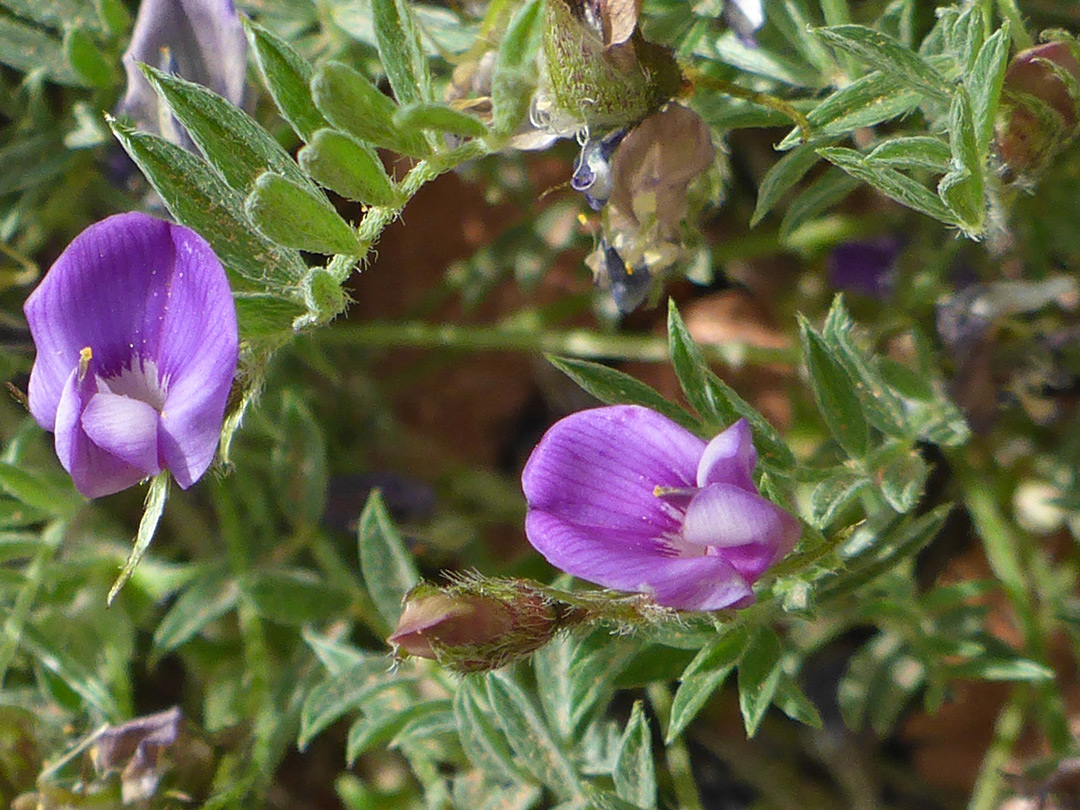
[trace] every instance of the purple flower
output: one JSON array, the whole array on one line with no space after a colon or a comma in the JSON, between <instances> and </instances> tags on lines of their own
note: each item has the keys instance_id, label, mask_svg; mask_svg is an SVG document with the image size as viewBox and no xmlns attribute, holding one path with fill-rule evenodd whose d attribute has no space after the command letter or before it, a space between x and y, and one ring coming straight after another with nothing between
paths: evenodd
<instances>
[{"instance_id":1,"label":"purple flower","mask_svg":"<svg viewBox=\"0 0 1080 810\"><path fill-rule=\"evenodd\" d=\"M742 419L707 443L656 412L639 406L614 406L578 412L556 423L539 442L523 472L523 488L530 508L525 522L528 539L553 565L577 577L617 590L648 592L660 605L689 610L712 610L744 606L754 601L751 586L771 564L792 550L801 530L794 517L757 493L751 474L757 460L748 423Z\"/></svg>"},{"instance_id":2,"label":"purple flower","mask_svg":"<svg viewBox=\"0 0 1080 810\"><path fill-rule=\"evenodd\" d=\"M237 106L242 103L246 73L247 41L232 0L142 0L129 46L122 57L129 84L118 111L132 117L140 128L163 136L190 149L191 142L139 70L138 63L148 64L209 88Z\"/></svg>"},{"instance_id":3,"label":"purple flower","mask_svg":"<svg viewBox=\"0 0 1080 810\"><path fill-rule=\"evenodd\" d=\"M24 307L37 352L29 383L29 408L38 425L55 434L56 453L80 492L90 498L111 494L167 469L184 489L200 478L213 460L238 356L236 312L225 272L209 245L195 231L138 213L115 215L86 229L62 253Z\"/></svg>"}]
</instances>

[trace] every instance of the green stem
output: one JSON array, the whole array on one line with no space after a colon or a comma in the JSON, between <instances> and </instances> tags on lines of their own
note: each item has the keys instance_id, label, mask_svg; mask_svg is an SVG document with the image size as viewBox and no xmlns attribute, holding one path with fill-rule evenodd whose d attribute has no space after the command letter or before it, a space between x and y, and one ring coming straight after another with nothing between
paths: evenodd
<instances>
[{"instance_id":1,"label":"green stem","mask_svg":"<svg viewBox=\"0 0 1080 810\"><path fill-rule=\"evenodd\" d=\"M465 326L409 321L352 323L315 333L307 338L324 346L379 348L396 348L400 347L478 351L535 351L581 358L611 358L649 362L667 362L669 355L665 338L641 335L611 335L583 329L550 331L499 325ZM723 344L706 344L701 346L706 359L721 362L733 368L745 365L793 364L798 362L799 354L797 348L769 348L734 341Z\"/></svg>"},{"instance_id":2,"label":"green stem","mask_svg":"<svg viewBox=\"0 0 1080 810\"><path fill-rule=\"evenodd\" d=\"M1028 692L1023 686L1019 686L1012 692L1008 701L999 713L994 727L992 740L984 758L968 806L968 810L994 810L998 805L1002 790L1003 770L1023 729L1024 723L1024 706Z\"/></svg>"},{"instance_id":3,"label":"green stem","mask_svg":"<svg viewBox=\"0 0 1080 810\"><path fill-rule=\"evenodd\" d=\"M812 138L812 128L806 116L792 105L784 100L774 96L756 92L727 81L713 77L697 71L690 71L690 77L694 85L717 91L723 94L753 102L778 112L790 118L800 130L800 140L805 143Z\"/></svg>"},{"instance_id":4,"label":"green stem","mask_svg":"<svg viewBox=\"0 0 1080 810\"><path fill-rule=\"evenodd\" d=\"M996 0L1001 16L1009 22L1011 38L1017 50L1023 50L1031 47L1034 43L1024 24L1023 19L1015 0Z\"/></svg>"},{"instance_id":5,"label":"green stem","mask_svg":"<svg viewBox=\"0 0 1080 810\"><path fill-rule=\"evenodd\" d=\"M25 583L16 597L15 602L3 625L3 637L0 641L0 688L2 688L4 679L19 645L23 630L45 578L46 574L66 531L67 525L63 520L47 525L41 536L41 545L27 567L25 574Z\"/></svg>"},{"instance_id":6,"label":"green stem","mask_svg":"<svg viewBox=\"0 0 1080 810\"><path fill-rule=\"evenodd\" d=\"M270 676L272 665L264 627L244 586L244 582L251 568L251 562L244 536L243 526L236 502L228 487L228 481L216 481L211 489L228 560L240 587L237 611L245 668L249 676L247 684L255 706L254 743L251 749L251 776L255 785L266 786L272 777L274 768L274 737L280 711L274 703Z\"/></svg>"},{"instance_id":7,"label":"green stem","mask_svg":"<svg viewBox=\"0 0 1080 810\"><path fill-rule=\"evenodd\" d=\"M665 750L667 768L672 780L672 784L677 800L676 805L684 810L705 810L692 772L688 748L680 735ZM660 724L662 735L666 736L669 724L673 698L668 687L660 683L652 683L646 687L647 695Z\"/></svg>"}]
</instances>

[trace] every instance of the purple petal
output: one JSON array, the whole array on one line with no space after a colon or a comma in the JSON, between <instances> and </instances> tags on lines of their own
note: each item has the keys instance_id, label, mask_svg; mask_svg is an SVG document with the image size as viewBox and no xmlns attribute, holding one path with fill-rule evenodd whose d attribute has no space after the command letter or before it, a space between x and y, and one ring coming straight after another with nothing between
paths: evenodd
<instances>
[{"instance_id":1,"label":"purple petal","mask_svg":"<svg viewBox=\"0 0 1080 810\"><path fill-rule=\"evenodd\" d=\"M740 419L709 442L704 451L697 468L697 483L700 487L718 483L729 484L751 492L756 492L751 475L757 461L757 456L748 422L744 419Z\"/></svg>"},{"instance_id":2,"label":"purple petal","mask_svg":"<svg viewBox=\"0 0 1080 810\"><path fill-rule=\"evenodd\" d=\"M848 242L835 247L827 259L827 271L829 284L838 289L855 292L881 300L888 298L895 283L896 263L902 248L902 241L894 236L885 236L874 239Z\"/></svg>"},{"instance_id":3,"label":"purple petal","mask_svg":"<svg viewBox=\"0 0 1080 810\"><path fill-rule=\"evenodd\" d=\"M683 540L689 544L714 547L725 555L727 549L752 544L763 544L772 550L772 559L778 559L793 548L800 534L800 527L797 520L778 506L756 493L728 484L713 484L699 491L688 507L683 525Z\"/></svg>"},{"instance_id":4,"label":"purple petal","mask_svg":"<svg viewBox=\"0 0 1080 810\"><path fill-rule=\"evenodd\" d=\"M530 509L542 511L578 526L602 528L620 533L628 543L678 532L680 517L678 510L654 494L655 487L693 487L696 465L705 445L703 441L660 414L639 406L615 406L578 412L556 423L545 435L531 455L521 478Z\"/></svg>"},{"instance_id":5,"label":"purple petal","mask_svg":"<svg viewBox=\"0 0 1080 810\"><path fill-rule=\"evenodd\" d=\"M238 357L238 341L235 308L224 270L209 245L193 231L178 228L173 231L176 259L176 277L169 289L169 303L161 325L159 351L157 356L159 372L167 383L167 398L161 415L162 449L166 465L180 486L185 489L201 477L213 460Z\"/></svg>"},{"instance_id":6,"label":"purple petal","mask_svg":"<svg viewBox=\"0 0 1080 810\"><path fill-rule=\"evenodd\" d=\"M142 0L129 46L122 58L129 83L119 110L133 117L141 129L162 135L161 118L171 121L170 115L138 68L139 62L162 68L183 78L207 87L239 107L243 100L246 65L247 42L238 16L231 0ZM165 48L169 57L164 60Z\"/></svg>"},{"instance_id":7,"label":"purple petal","mask_svg":"<svg viewBox=\"0 0 1080 810\"><path fill-rule=\"evenodd\" d=\"M62 389L55 415L55 449L63 467L69 472L78 491L86 497L95 498L114 493L134 485L146 477L149 473L127 463L97 446L90 440L83 428L81 418L87 403L95 394L92 375L88 374L80 384L78 380L78 370L74 369Z\"/></svg>"},{"instance_id":8,"label":"purple petal","mask_svg":"<svg viewBox=\"0 0 1080 810\"><path fill-rule=\"evenodd\" d=\"M89 398L82 413L81 424L87 436L95 445L126 463L143 471L148 475L157 474L161 469L158 457L158 426L160 419L159 413L148 403L123 395L99 392Z\"/></svg>"},{"instance_id":9,"label":"purple petal","mask_svg":"<svg viewBox=\"0 0 1080 810\"><path fill-rule=\"evenodd\" d=\"M571 524L544 512L531 511L526 517L526 532L530 541L552 565L577 577L613 589L650 594L659 604L685 610L716 610L749 604L753 599L753 591L732 565L718 555L687 557L666 556L655 549L628 546L613 533L605 533Z\"/></svg>"},{"instance_id":10,"label":"purple petal","mask_svg":"<svg viewBox=\"0 0 1080 810\"><path fill-rule=\"evenodd\" d=\"M75 450L91 440L79 427L79 442L72 434L61 440L57 414L63 389L85 348L91 348L92 364L86 377L98 379L102 392L141 402L160 412L157 447L153 455L142 443L147 434L129 437L130 443L109 425L117 404L92 412L93 430L126 468L107 480L129 478L130 469L140 473L135 480L155 472L162 461L185 489L201 476L212 461L237 360L237 330L234 305L223 267L204 240L191 230L136 213L113 216L87 229L62 253L24 307L38 353L30 378L29 396L31 413L43 428L57 431L58 453L62 440ZM78 481L73 454L65 466Z\"/></svg>"}]
</instances>

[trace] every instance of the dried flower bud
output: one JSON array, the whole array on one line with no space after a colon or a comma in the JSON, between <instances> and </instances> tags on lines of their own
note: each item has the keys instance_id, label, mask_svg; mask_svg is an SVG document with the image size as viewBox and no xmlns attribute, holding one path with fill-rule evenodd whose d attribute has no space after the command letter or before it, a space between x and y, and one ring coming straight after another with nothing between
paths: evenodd
<instances>
[{"instance_id":1,"label":"dried flower bud","mask_svg":"<svg viewBox=\"0 0 1080 810\"><path fill-rule=\"evenodd\" d=\"M641 120L677 93L683 78L670 50L645 41L636 26L637 5L598 0L551 0L546 5L547 12L544 34L544 72L541 82L541 99L534 107L534 118L540 112L543 125L560 133L576 131L582 127L604 130L629 125Z\"/></svg>"},{"instance_id":2,"label":"dried flower bud","mask_svg":"<svg viewBox=\"0 0 1080 810\"><path fill-rule=\"evenodd\" d=\"M1001 156L1007 167L1016 175L1039 170L1076 135L1080 82L1080 67L1075 50L1076 42L1053 41L1025 50L1015 56L1007 69L1004 82L1006 113L999 127L998 137Z\"/></svg>"},{"instance_id":3,"label":"dried flower bud","mask_svg":"<svg viewBox=\"0 0 1080 810\"><path fill-rule=\"evenodd\" d=\"M548 642L558 630L576 624L578 619L573 610L551 599L540 590L521 580L483 580L464 577L451 586L439 587L426 583L417 586L406 597L398 625L387 640L395 649L396 653L437 660L448 667L464 672L484 671L497 668L513 660L531 653Z\"/></svg>"}]
</instances>

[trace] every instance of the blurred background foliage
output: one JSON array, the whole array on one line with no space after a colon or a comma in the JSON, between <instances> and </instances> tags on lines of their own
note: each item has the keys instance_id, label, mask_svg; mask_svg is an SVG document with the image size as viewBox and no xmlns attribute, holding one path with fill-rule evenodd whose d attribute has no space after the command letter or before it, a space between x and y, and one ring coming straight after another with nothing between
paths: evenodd
<instances>
[{"instance_id":1,"label":"blurred background foliage","mask_svg":"<svg viewBox=\"0 0 1080 810\"><path fill-rule=\"evenodd\" d=\"M1067 0L979 0L952 5L912 0L777 0L752 44L727 28L722 0L646 0L640 22L645 38L673 49L686 79L680 98L708 123L719 157L691 188L681 258L648 304L622 318L582 261L600 239L601 222L567 185L578 145L566 139L543 151L513 151L494 121L462 146L402 122L396 135L422 162L379 151L397 196L369 206L336 194L300 196L311 164L288 164L296 184L279 200L259 172L312 140L264 50L280 41L316 71L341 61L403 99L393 71L419 68L380 39L373 13L411 14L437 109L455 75L495 48L529 9L515 0L433 3L362 0L237 0L264 51L249 61L248 149L203 143L173 175L149 138L107 118L123 92L122 55L137 7L119 0L0 0L0 362L13 394L0 403L0 801L19 807L140 806L414 808L1063 808L1077 806L1080 485L1079 158L1076 143L1080 9ZM407 588L447 570L553 581L555 575L524 542L518 473L533 444L556 418L600 400L666 407L707 437L740 415L750 417L762 456L760 488L804 519L802 544L761 586L758 604L746 611L603 625L559 636L530 660L487 675L460 676L430 660L393 661L385 641ZM72 236L107 214L146 207L164 216L163 206L197 230L238 228L264 252L223 256L237 292L246 349L229 462L188 492L172 491L152 549L110 607L105 600L138 527L143 491L84 502L19 400L34 355L20 305ZM191 132L225 112L162 73L159 92ZM1037 79L1008 78L1018 56L1042 41L1064 44L1033 59ZM297 102L334 118L335 90L312 100L303 80ZM287 218L294 204L322 224L315 236Z\"/></svg>"}]
</instances>

